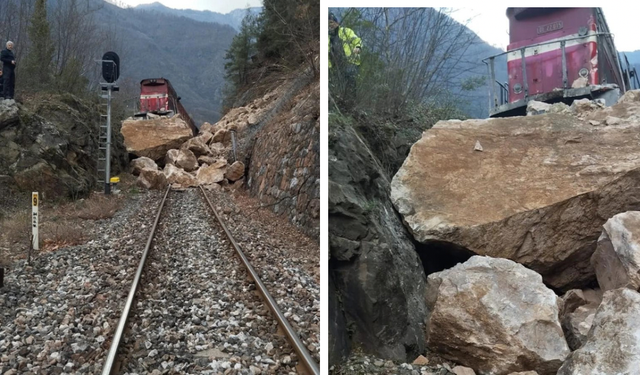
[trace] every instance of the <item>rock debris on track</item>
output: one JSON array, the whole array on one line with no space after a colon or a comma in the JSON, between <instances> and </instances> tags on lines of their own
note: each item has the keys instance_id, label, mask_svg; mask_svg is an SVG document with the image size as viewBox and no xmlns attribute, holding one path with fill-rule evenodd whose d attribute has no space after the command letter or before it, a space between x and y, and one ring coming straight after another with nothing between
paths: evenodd
<instances>
[{"instance_id":1,"label":"rock debris on track","mask_svg":"<svg viewBox=\"0 0 640 375\"><path fill-rule=\"evenodd\" d=\"M240 209L236 204L234 199L230 199L224 191L206 192L214 206L249 260L284 314L317 363L320 363L319 327L320 321L320 290L318 278L319 260L319 244L304 242L310 238L303 235L302 239L285 232L284 228L287 224L280 225L269 215L261 216L262 212L257 212L246 207Z\"/></svg>"},{"instance_id":2,"label":"rock debris on track","mask_svg":"<svg viewBox=\"0 0 640 375\"><path fill-rule=\"evenodd\" d=\"M162 374L189 373L296 373L297 357L283 336L275 334L276 322L258 295L218 224L198 191L170 192L169 211L160 218L160 229L166 227L170 232L154 242L143 277L143 283L135 301L130 320L121 345L133 344L121 352L127 355L122 371ZM100 374L162 195L156 190L133 197L112 219L96 221L94 239L84 244L37 255L29 268L24 261L18 261L5 270L5 285L0 291L0 374ZM319 249L312 246L304 248L305 242L279 238L281 227L254 217L256 213L240 212L229 193L222 191L210 196L215 207L224 206L223 218L293 327L315 358L319 361L319 288L317 276Z\"/></svg>"},{"instance_id":3,"label":"rock debris on track","mask_svg":"<svg viewBox=\"0 0 640 375\"><path fill-rule=\"evenodd\" d=\"M183 192L170 192L143 274L136 305L128 324L129 330L124 336L121 353L128 355L123 371L128 374L149 373L197 373L201 374L230 373L250 374L259 373L295 373L296 356L284 336L277 335L277 324L268 308L256 291L246 271L198 190L191 189Z\"/></svg>"}]
</instances>

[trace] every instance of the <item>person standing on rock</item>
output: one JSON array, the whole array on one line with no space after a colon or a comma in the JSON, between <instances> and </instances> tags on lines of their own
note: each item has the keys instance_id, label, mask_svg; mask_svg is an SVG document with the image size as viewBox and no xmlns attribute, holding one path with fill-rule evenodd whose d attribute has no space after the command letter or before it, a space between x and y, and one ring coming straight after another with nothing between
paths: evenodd
<instances>
[{"instance_id":1,"label":"person standing on rock","mask_svg":"<svg viewBox=\"0 0 640 375\"><path fill-rule=\"evenodd\" d=\"M329 55L330 81L333 81L332 85L338 92L333 91L338 97L343 102L349 107L353 105L356 94L356 79L358 75L361 62L361 55L362 41L353 30L340 26L338 19L333 13L329 13Z\"/></svg>"},{"instance_id":2,"label":"person standing on rock","mask_svg":"<svg viewBox=\"0 0 640 375\"><path fill-rule=\"evenodd\" d=\"M6 99L13 99L14 95L15 75L15 67L16 65L15 56L13 52L14 43L11 41L6 42L6 48L0 52L0 59L3 65L3 92L2 96Z\"/></svg>"}]
</instances>

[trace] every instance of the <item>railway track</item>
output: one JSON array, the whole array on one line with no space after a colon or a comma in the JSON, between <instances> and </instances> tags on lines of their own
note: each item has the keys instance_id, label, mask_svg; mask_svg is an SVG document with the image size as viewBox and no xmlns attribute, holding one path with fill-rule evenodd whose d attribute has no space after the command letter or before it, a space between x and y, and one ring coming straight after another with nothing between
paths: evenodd
<instances>
[{"instance_id":1,"label":"railway track","mask_svg":"<svg viewBox=\"0 0 640 375\"><path fill-rule=\"evenodd\" d=\"M310 374L319 374L319 367L271 296L208 198L203 189L171 193L169 187L165 192L158 211L103 367L103 375L121 373L282 373L296 372ZM213 224L212 213L218 223Z\"/></svg>"}]
</instances>

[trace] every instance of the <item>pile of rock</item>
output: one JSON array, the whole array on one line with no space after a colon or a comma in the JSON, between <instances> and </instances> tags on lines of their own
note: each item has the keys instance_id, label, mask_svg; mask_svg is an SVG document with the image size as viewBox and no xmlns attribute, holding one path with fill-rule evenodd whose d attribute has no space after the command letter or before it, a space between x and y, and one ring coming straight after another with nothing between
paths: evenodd
<instances>
[{"instance_id":1,"label":"pile of rock","mask_svg":"<svg viewBox=\"0 0 640 375\"><path fill-rule=\"evenodd\" d=\"M545 115L503 119L440 122L413 146L409 156L391 184L391 199L415 239L423 244L419 250L423 263L434 261L436 251L469 254L469 259L453 267L428 276L426 290L426 339L429 350L448 360L470 368L479 374L505 375L515 372L534 371L538 374L576 375L581 374L639 374L640 364L640 213L636 198L640 193L640 148L636 139L640 126L640 94L631 91L615 106L604 108L597 102L581 101L566 109L559 105L543 108L531 105L531 112L548 111ZM473 148L479 141L483 145L480 153Z\"/></svg>"},{"instance_id":2,"label":"pile of rock","mask_svg":"<svg viewBox=\"0 0 640 375\"><path fill-rule=\"evenodd\" d=\"M226 158L227 150L231 141L229 133L226 129L219 129L215 134L201 129L200 134L196 137L189 139L176 149L169 149L164 158L164 169L160 169L154 160L147 157L141 157L132 161L131 165L133 174L138 176L138 184L148 189L162 189L170 184L177 188L183 188L203 185L212 188L221 184L227 184L231 183L240 184L246 168L242 162L237 161L229 165Z\"/></svg>"},{"instance_id":3,"label":"pile of rock","mask_svg":"<svg viewBox=\"0 0 640 375\"><path fill-rule=\"evenodd\" d=\"M539 274L511 260L474 255L469 260L450 269L429 275L427 285L427 345L430 350L453 362L468 366L480 374L507 374L520 371L535 371L540 374L572 375L602 373L636 374L640 366L640 251L640 211L631 211L616 215L607 221L598 243L598 248L591 258L601 289L572 289L560 297L544 285Z\"/></svg>"}]
</instances>

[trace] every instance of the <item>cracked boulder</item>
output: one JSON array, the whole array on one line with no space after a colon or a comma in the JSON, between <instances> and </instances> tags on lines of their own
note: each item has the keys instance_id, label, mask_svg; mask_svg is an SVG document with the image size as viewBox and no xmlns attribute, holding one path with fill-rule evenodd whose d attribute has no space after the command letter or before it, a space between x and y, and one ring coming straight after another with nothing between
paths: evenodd
<instances>
[{"instance_id":1,"label":"cracked boulder","mask_svg":"<svg viewBox=\"0 0 640 375\"><path fill-rule=\"evenodd\" d=\"M442 121L426 132L412 148L402 167L394 177L391 186L391 199L416 240L424 244L449 244L465 248L476 254L511 259L541 273L546 284L560 291L583 287L595 280L595 273L590 261L604 222L615 214L640 208L640 204L635 197L640 196L640 143L636 140L640 127L640 101L627 101L613 106L581 113L582 119L567 113L554 113L531 116L462 121L456 120ZM589 121L604 122L609 115L621 119L617 125L593 127ZM474 152L474 145L479 141L484 152Z\"/></svg>"},{"instance_id":2,"label":"cracked boulder","mask_svg":"<svg viewBox=\"0 0 640 375\"><path fill-rule=\"evenodd\" d=\"M447 270L429 275L427 279L427 348L447 359L472 368L483 374L505 375L513 372L535 370L542 374L555 374L570 353L558 317L560 301L554 292L545 286L540 275L513 261L483 256L473 256L467 261Z\"/></svg>"},{"instance_id":3,"label":"cracked boulder","mask_svg":"<svg viewBox=\"0 0 640 375\"><path fill-rule=\"evenodd\" d=\"M594 267L599 284L603 291L620 288L640 289L640 211L631 211L615 215L606 222L601 236L598 241L597 249L591 258L591 262Z\"/></svg>"},{"instance_id":4,"label":"cracked boulder","mask_svg":"<svg viewBox=\"0 0 640 375\"><path fill-rule=\"evenodd\" d=\"M130 166L133 174L135 176L139 175L143 169L158 170L158 166L152 159L145 157L140 157L135 159L130 162Z\"/></svg>"},{"instance_id":5,"label":"cracked boulder","mask_svg":"<svg viewBox=\"0 0 640 375\"><path fill-rule=\"evenodd\" d=\"M167 152L165 159L165 164L172 164L177 167L181 168L189 172L198 169L199 164L197 159L194 153L188 149L172 149Z\"/></svg>"},{"instance_id":6,"label":"cracked boulder","mask_svg":"<svg viewBox=\"0 0 640 375\"><path fill-rule=\"evenodd\" d=\"M245 170L245 166L242 162L238 161L236 161L228 167L224 175L229 181L236 181L243 177L244 175Z\"/></svg>"},{"instance_id":7,"label":"cracked boulder","mask_svg":"<svg viewBox=\"0 0 640 375\"><path fill-rule=\"evenodd\" d=\"M640 367L640 294L630 289L622 288L608 291L604 293L602 302L596 312L591 329L584 345L573 353L558 371L557 375L608 374L638 374Z\"/></svg>"},{"instance_id":8,"label":"cracked boulder","mask_svg":"<svg viewBox=\"0 0 640 375\"><path fill-rule=\"evenodd\" d=\"M177 184L183 187L193 187L198 186L198 182L196 177L185 171L171 164L166 164L164 170L164 174L166 177L168 183L173 184Z\"/></svg>"},{"instance_id":9,"label":"cracked boulder","mask_svg":"<svg viewBox=\"0 0 640 375\"><path fill-rule=\"evenodd\" d=\"M140 156L145 156L155 160L161 160L170 149L178 149L182 144L193 136L193 132L186 122L182 120L178 115L170 118L159 118L146 120L136 119L128 119L122 122L121 132L124 137L124 142L128 152Z\"/></svg>"}]
</instances>

